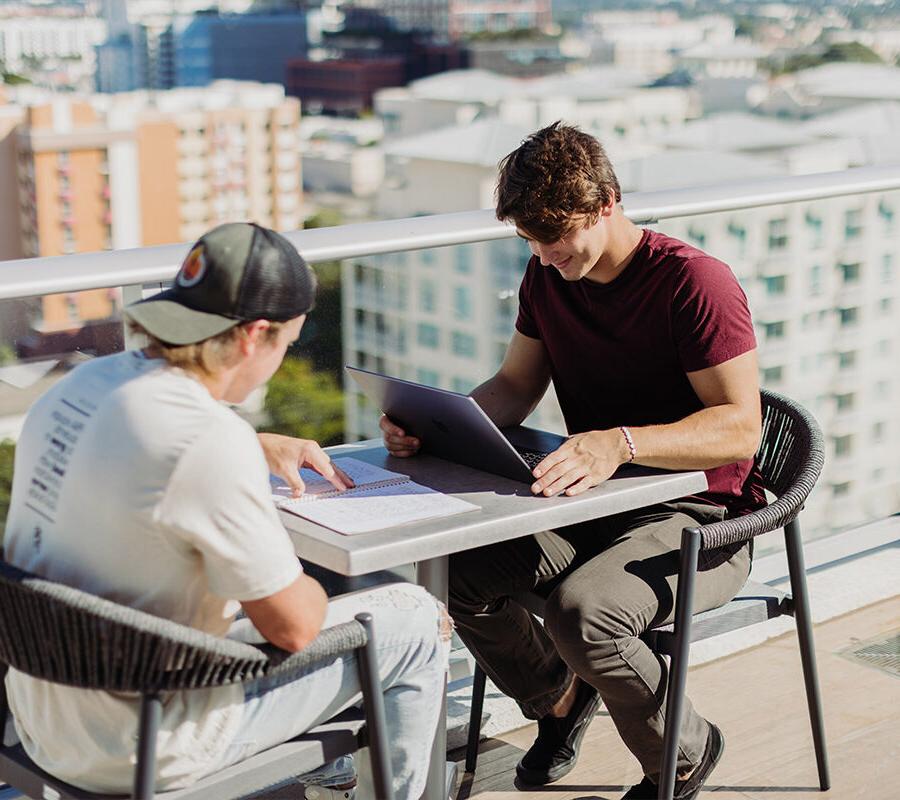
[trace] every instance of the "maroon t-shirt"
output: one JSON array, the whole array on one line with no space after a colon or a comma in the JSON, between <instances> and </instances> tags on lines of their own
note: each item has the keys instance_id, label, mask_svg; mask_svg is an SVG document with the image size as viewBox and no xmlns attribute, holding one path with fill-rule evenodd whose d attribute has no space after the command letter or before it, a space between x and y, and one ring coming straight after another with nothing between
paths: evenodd
<instances>
[{"instance_id":1,"label":"maroon t-shirt","mask_svg":"<svg viewBox=\"0 0 900 800\"><path fill-rule=\"evenodd\" d=\"M572 282L564 280L554 267L543 267L536 256L529 261L519 292L519 312L515 327L521 334L542 341L550 358L552 378L569 434L608 428L673 423L703 408L686 375L724 362L757 347L746 296L728 265L689 245L659 232L646 230L630 263L613 281L603 284L585 279ZM706 470L709 490L698 498L727 508L735 515L766 505L761 478L752 459Z\"/></svg>"}]
</instances>

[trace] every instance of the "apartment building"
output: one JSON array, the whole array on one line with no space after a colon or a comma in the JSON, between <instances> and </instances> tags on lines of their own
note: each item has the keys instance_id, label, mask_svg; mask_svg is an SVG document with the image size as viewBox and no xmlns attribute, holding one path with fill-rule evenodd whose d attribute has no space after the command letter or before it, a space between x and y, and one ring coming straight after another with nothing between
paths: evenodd
<instances>
[{"instance_id":1,"label":"apartment building","mask_svg":"<svg viewBox=\"0 0 900 800\"><path fill-rule=\"evenodd\" d=\"M94 47L104 41L107 34L106 22L96 18L80 16L76 10L62 7L51 7L43 9L27 8L13 4L0 9L0 61L8 71L27 75L43 85L62 86L74 86L90 80L94 70Z\"/></svg>"},{"instance_id":2,"label":"apartment building","mask_svg":"<svg viewBox=\"0 0 900 800\"><path fill-rule=\"evenodd\" d=\"M808 507L805 526L817 535L895 513L900 506L900 382L897 377L900 330L896 306L900 301L900 192L887 192L663 221L656 227L706 250L730 264L748 295L756 324L762 385L794 397L817 415L828 441L826 468ZM528 253L515 239L377 257L345 264L344 339L347 362L458 391L468 391L499 366L517 313L517 289ZM898 159L890 133L898 110L881 106L819 119L803 128L737 115L697 122L640 145L614 144L609 149L625 193L691 187L847 167ZM489 205L497 161L530 131L494 120L413 137L386 147L388 170L384 191L392 216L465 210ZM347 416L349 434L376 435L377 412L348 387ZM530 424L559 431L562 422L552 396L540 404Z\"/></svg>"},{"instance_id":3,"label":"apartment building","mask_svg":"<svg viewBox=\"0 0 900 800\"><path fill-rule=\"evenodd\" d=\"M547 29L552 23L551 0L358 0L356 6L375 9L390 19L402 30L416 29L432 31L438 37L457 39L468 34L483 32L503 32L525 29Z\"/></svg>"},{"instance_id":4,"label":"apartment building","mask_svg":"<svg viewBox=\"0 0 900 800\"><path fill-rule=\"evenodd\" d=\"M403 138L456 125L465 125L476 119L497 118L534 129L561 118L597 131L604 139L641 138L646 133L670 128L700 114L696 93L690 87L650 87L646 75L630 69L606 66L532 79L515 78L483 70L451 71L414 81L408 87L385 89L375 94L375 112L384 121L386 138Z\"/></svg>"},{"instance_id":5,"label":"apartment building","mask_svg":"<svg viewBox=\"0 0 900 800\"><path fill-rule=\"evenodd\" d=\"M72 96L22 92L3 108L9 131L0 140L0 186L17 186L15 202L1 207L0 230L10 231L3 257L47 256L190 241L220 222L249 219L284 231L302 227L302 190L299 149L299 101L285 97L281 86L222 82L203 90L184 89L151 94L142 92L114 95ZM40 335L79 329L87 323L111 319L119 312L118 292L105 290L43 297L39 316L29 324Z\"/></svg>"}]
</instances>

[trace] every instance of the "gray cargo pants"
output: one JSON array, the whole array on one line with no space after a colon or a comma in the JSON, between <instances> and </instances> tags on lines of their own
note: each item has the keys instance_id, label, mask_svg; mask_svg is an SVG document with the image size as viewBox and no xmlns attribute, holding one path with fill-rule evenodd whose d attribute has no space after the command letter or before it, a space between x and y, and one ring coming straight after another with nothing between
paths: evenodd
<instances>
[{"instance_id":1,"label":"gray cargo pants","mask_svg":"<svg viewBox=\"0 0 900 800\"><path fill-rule=\"evenodd\" d=\"M546 715L567 688L573 672L599 692L623 740L651 779L658 775L662 751L667 670L665 661L638 638L647 628L672 621L682 529L721 520L726 510L720 507L679 500L455 554L450 559L449 609L462 639L495 685L518 702L525 716L534 720ZM701 553L694 597L694 613L725 604L742 588L751 567L748 545L734 552ZM692 767L702 758L708 732L708 724L686 700L680 738L678 769ZM542 627L512 596L532 589L547 596L546 618Z\"/></svg>"}]
</instances>

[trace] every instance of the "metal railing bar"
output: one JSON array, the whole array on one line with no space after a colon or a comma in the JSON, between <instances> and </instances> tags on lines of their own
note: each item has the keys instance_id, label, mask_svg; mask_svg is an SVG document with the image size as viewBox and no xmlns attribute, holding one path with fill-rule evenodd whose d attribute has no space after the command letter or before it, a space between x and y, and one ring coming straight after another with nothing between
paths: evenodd
<instances>
[{"instance_id":1,"label":"metal railing bar","mask_svg":"<svg viewBox=\"0 0 900 800\"><path fill-rule=\"evenodd\" d=\"M629 194L622 199L626 214L638 224L669 218L739 210L770 205L900 189L900 165L885 165L810 175L759 179L706 186ZM311 263L509 238L515 235L512 226L498 222L490 209L346 225L284 233ZM13 260L0 262L0 300L171 280L190 244L186 243L121 250Z\"/></svg>"}]
</instances>

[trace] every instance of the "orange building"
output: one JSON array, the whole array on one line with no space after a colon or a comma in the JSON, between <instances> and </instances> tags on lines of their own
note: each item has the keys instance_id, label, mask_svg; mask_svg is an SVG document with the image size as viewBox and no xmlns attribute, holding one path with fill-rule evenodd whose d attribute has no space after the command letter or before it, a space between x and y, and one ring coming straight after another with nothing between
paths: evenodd
<instances>
[{"instance_id":1,"label":"orange building","mask_svg":"<svg viewBox=\"0 0 900 800\"><path fill-rule=\"evenodd\" d=\"M0 189L18 201L0 206L0 232L8 234L0 258L46 256L192 241L212 226L226 221L249 220L284 231L302 227L302 187L299 150L299 100L285 97L281 86L220 81L202 89L179 89L151 94L144 92L77 98L55 95L27 103L0 105ZM98 290L42 297L40 318L30 320L33 331L45 335L78 329L86 324L119 318L119 290Z\"/></svg>"}]
</instances>

